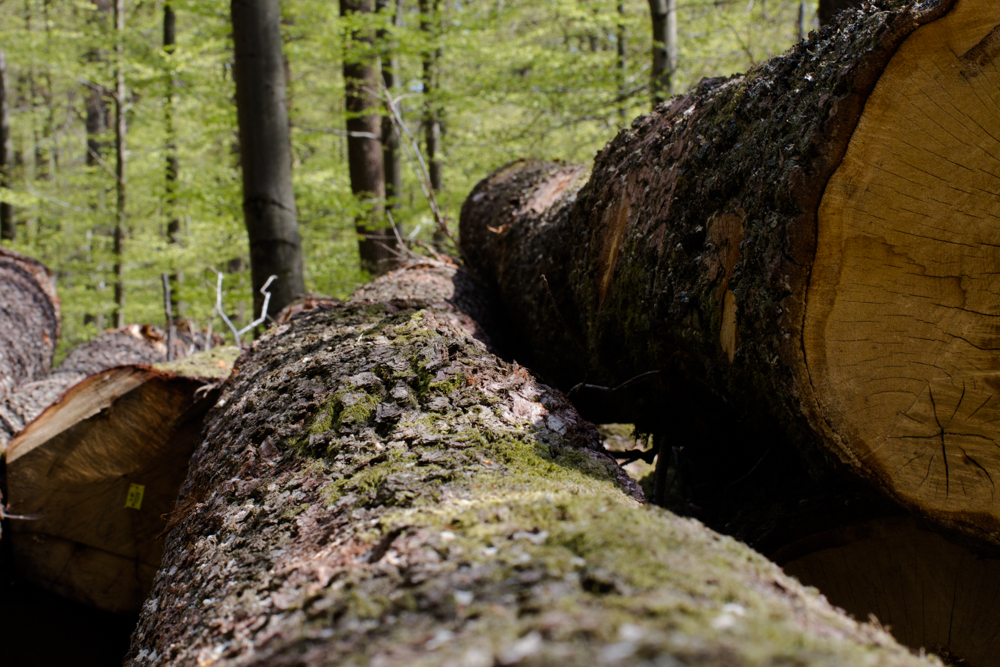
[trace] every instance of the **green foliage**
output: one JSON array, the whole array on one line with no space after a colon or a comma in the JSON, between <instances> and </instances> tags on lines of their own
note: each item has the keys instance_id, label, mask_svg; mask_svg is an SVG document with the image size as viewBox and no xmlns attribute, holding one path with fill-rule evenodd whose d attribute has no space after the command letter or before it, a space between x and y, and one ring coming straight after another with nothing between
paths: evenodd
<instances>
[{"instance_id":1,"label":"green foliage","mask_svg":"<svg viewBox=\"0 0 1000 667\"><path fill-rule=\"evenodd\" d=\"M416 1L404 1L398 28L387 14L340 17L337 4L326 0L287 0L283 3L295 187L310 291L344 297L368 277L359 270L354 221L362 205L351 194L347 167L343 78L344 36L348 31L383 28L400 58L399 87L394 91L411 135L422 145L421 121L427 102L442 111L445 187L438 200L453 225L468 190L489 171L518 156L586 162L619 128L649 107L650 27L646 1L627 0L620 15L613 0L510 0L441 2L437 15L423 17L434 29L423 32ZM239 326L252 319L248 253L243 222L228 2L224 0L172 0L177 17L177 48L171 55L162 50L162 2L127 0L124 42L128 99L126 311L128 321L163 322L160 273L181 273L182 315L201 327L208 325L215 299L213 267L226 271L224 307ZM112 239L115 194L113 122L98 140L105 145L96 164L87 165L86 103L94 85L105 87L107 108L112 112L114 35L110 13L101 13L90 0L0 2L0 49L6 50L11 87L12 131L17 161L12 189L0 191L0 198L17 206L18 236L12 247L45 261L57 274L64 311L63 348L88 339L112 323ZM680 60L676 89L685 90L704 76L731 74L784 49L796 39L798 2L680 0L678 12ZM404 158L404 189L396 216L404 234L429 240L434 222L413 168ZM167 204L165 96L172 79L179 177L176 205ZM423 55L440 48L439 87L431 101L422 93ZM172 218L181 220L181 244L168 243L166 228ZM620 25L626 36L625 68L620 69L617 48Z\"/></svg>"}]
</instances>

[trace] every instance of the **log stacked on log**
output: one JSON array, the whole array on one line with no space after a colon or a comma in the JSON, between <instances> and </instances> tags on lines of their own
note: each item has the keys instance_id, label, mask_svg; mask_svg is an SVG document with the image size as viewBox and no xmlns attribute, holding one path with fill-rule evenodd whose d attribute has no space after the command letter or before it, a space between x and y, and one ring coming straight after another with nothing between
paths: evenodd
<instances>
[{"instance_id":1,"label":"log stacked on log","mask_svg":"<svg viewBox=\"0 0 1000 667\"><path fill-rule=\"evenodd\" d=\"M228 376L237 353L236 348L217 348L211 352L162 366L162 370L136 365L118 366L89 375L38 416L11 442L7 452L7 498L11 519L10 550L15 571L24 579L63 596L115 613L137 612L150 587L162 553L165 515L171 511L200 431L203 416L216 397L218 384ZM121 349L110 335L94 344L97 350L113 350L111 358L119 360ZM75 367L104 365L98 360L83 361L78 353L72 360Z\"/></svg>"},{"instance_id":2,"label":"log stacked on log","mask_svg":"<svg viewBox=\"0 0 1000 667\"><path fill-rule=\"evenodd\" d=\"M51 364L60 329L60 309L53 276L41 263L9 250L0 248L0 400L21 383L30 381L46 372Z\"/></svg>"},{"instance_id":3,"label":"log stacked on log","mask_svg":"<svg viewBox=\"0 0 1000 667\"><path fill-rule=\"evenodd\" d=\"M207 421L207 432L194 457L155 586L143 610L126 664L286 665L709 664L920 665L937 663L912 655L880 630L851 621L741 544L659 509L638 505L635 486L600 448L597 431L578 416L560 393L536 382L524 368L500 362L442 307L409 304L398 297L390 303L330 304L292 318L263 335L242 359ZM424 267L419 274L391 273L376 288L403 297L392 285L426 284L445 269Z\"/></svg>"},{"instance_id":4,"label":"log stacked on log","mask_svg":"<svg viewBox=\"0 0 1000 667\"><path fill-rule=\"evenodd\" d=\"M976 540L1000 546L1000 496L994 487L1000 473L1000 376L996 360L1000 249L1000 199L995 155L1000 154L996 10L987 0L946 0L894 9L873 7L737 78L704 81L694 93L675 98L624 131L597 156L589 181L579 168L533 162L516 163L496 172L477 186L462 210L462 249L495 283L537 367L566 389L580 383L626 389L601 395L600 408L639 406L645 429L664 431L672 427L669 405L690 405L692 395L710 396L749 423L779 428L807 450L815 468L835 461L917 514Z\"/></svg>"}]
</instances>

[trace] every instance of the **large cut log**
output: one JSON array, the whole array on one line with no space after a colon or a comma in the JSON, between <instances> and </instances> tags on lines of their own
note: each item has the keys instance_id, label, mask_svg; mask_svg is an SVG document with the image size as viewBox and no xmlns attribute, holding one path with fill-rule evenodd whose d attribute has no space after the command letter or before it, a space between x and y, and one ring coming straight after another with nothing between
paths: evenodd
<instances>
[{"instance_id":1,"label":"large cut log","mask_svg":"<svg viewBox=\"0 0 1000 667\"><path fill-rule=\"evenodd\" d=\"M904 6L881 2L845 14L804 43L736 78L705 80L691 94L674 98L618 135L596 158L591 174L565 165L521 162L499 170L478 185L463 207L461 227L464 254L495 283L524 340L530 361L561 386L598 385L596 408L636 408L647 429L663 431L685 417L668 407L690 404L692 395L713 396L739 417L783 430L810 452L813 466L835 460L911 510L978 540L1000 545L1000 367L997 363L1000 278L1000 105L996 92L1000 79L1000 15L993 0L944 0Z\"/></svg>"},{"instance_id":2,"label":"large cut log","mask_svg":"<svg viewBox=\"0 0 1000 667\"><path fill-rule=\"evenodd\" d=\"M137 612L149 590L162 553L165 516L172 509L199 435L203 416L218 394L218 385L229 375L237 348L217 348L211 352L152 368L148 366L119 366L96 373L75 385L16 436L7 449L7 494L11 533L4 536L14 571L22 579L63 596L114 613ZM101 365L93 355L78 365ZM113 356L120 359L120 346Z\"/></svg>"},{"instance_id":3,"label":"large cut log","mask_svg":"<svg viewBox=\"0 0 1000 667\"><path fill-rule=\"evenodd\" d=\"M53 275L40 262L0 247L0 401L18 385L44 374L51 364L60 329L60 308Z\"/></svg>"},{"instance_id":4,"label":"large cut log","mask_svg":"<svg viewBox=\"0 0 1000 667\"><path fill-rule=\"evenodd\" d=\"M539 383L522 367L501 362L476 340L448 304L464 302L453 287L429 288L431 280L448 280L455 269L439 266L389 274L381 288L397 280L426 288L421 299L322 305L269 330L244 354L211 413L182 491L154 589L145 603L126 664L131 665L571 665L727 664L896 665L940 664L905 651L881 630L852 621L747 548L696 523L637 502L638 489L600 448L597 431L579 417L560 393Z\"/></svg>"}]
</instances>

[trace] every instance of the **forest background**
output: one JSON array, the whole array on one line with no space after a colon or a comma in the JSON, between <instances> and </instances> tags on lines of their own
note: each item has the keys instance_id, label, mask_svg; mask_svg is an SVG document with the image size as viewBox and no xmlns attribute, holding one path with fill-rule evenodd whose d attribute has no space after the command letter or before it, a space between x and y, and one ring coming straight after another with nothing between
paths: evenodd
<instances>
[{"instance_id":1,"label":"forest background","mask_svg":"<svg viewBox=\"0 0 1000 667\"><path fill-rule=\"evenodd\" d=\"M56 273L63 306L62 352L114 324L115 229L118 225L113 100L119 72L123 79L127 187L121 241L125 320L161 324L164 318L162 274L180 275L176 290L182 317L201 329L214 317L216 269L224 274L224 308L238 326L250 320L253 303L243 213L229 0L173 0L176 46L163 49L164 0L125 1L122 30L91 0L0 0L0 50L5 57L13 164L0 191L0 201L12 207L14 237L3 245L40 259ZM382 30L399 59L394 91L404 124L423 150L425 110L433 108L441 125L442 184L437 197L445 217L455 226L462 202L475 183L496 167L521 156L586 163L620 129L651 108L652 30L647 0L450 0L437 3L398 2L398 12L341 17L337 3L327 0L286 0L282 5L294 187L309 291L343 298L370 277L360 266L355 220L367 205L352 195L348 173L344 74L345 35L364 27ZM683 92L704 77L734 74L788 48L815 24L815 6L784 0L677 0L678 60L671 79L673 92ZM395 202L394 216L404 237L430 242L436 227L415 168L403 155L403 189ZM436 87L425 88L424 60L435 53ZM176 180L169 184L170 157L176 159Z\"/></svg>"}]
</instances>

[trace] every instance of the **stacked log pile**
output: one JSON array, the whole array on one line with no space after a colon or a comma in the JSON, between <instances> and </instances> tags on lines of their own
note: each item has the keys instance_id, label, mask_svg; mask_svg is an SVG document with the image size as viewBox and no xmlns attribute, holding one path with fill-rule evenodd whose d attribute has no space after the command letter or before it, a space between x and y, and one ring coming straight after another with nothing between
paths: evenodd
<instances>
[{"instance_id":1,"label":"stacked log pile","mask_svg":"<svg viewBox=\"0 0 1000 667\"><path fill-rule=\"evenodd\" d=\"M991 157L1000 153L997 15L986 0L942 0L917 5L875 4L846 16L793 50L731 80L711 80L638 120L586 168L530 161L508 165L479 184L462 209L463 253L480 277L442 261L406 267L360 290L350 302L303 303L244 351L222 388L135 365L90 376L25 427L9 447L11 510L46 518L12 519L13 538L43 546L20 551L19 569L57 563L68 575L53 589L105 607L135 608L143 586L119 586L107 559L133 563L134 580L151 584L126 662L131 665L749 664L884 665L941 664L903 648L877 626L858 624L741 543L647 503L567 396L589 417L637 422L659 445L655 501L680 503L753 542L862 618L871 610L906 643L964 665L1000 665L1000 622L995 610L1000 513L993 491L1000 405L994 361L999 201ZM133 535L98 529L104 542L91 541L61 509L75 504L117 526L137 518L148 478L165 465L175 470L195 451L173 512L160 570ZM504 345L566 394L492 353ZM723 482L699 487L696 474L711 475L724 470ZM87 579L101 581L106 598L87 597ZM156 491L157 513L170 505L173 494ZM175 406L163 386L186 387ZM73 572L70 551L92 558ZM102 494L84 497L106 470ZM188 450L170 445L179 431Z\"/></svg>"}]
</instances>

